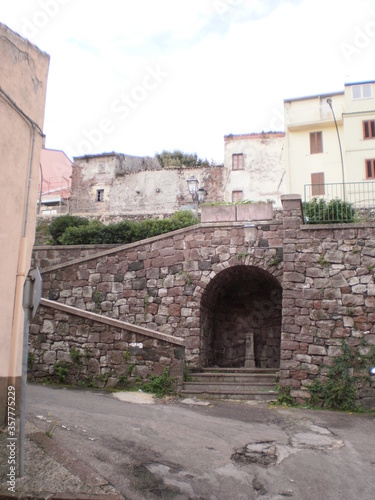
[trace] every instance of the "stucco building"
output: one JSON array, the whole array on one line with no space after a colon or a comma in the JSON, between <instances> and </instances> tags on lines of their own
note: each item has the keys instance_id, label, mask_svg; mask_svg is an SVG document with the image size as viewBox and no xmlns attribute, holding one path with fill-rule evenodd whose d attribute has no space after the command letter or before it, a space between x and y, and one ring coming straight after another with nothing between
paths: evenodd
<instances>
[{"instance_id":1,"label":"stucco building","mask_svg":"<svg viewBox=\"0 0 375 500\"><path fill-rule=\"evenodd\" d=\"M7 386L15 386L19 402L18 390L21 380L23 331L24 331L23 292L25 280L30 268L31 254L34 241L40 155L43 139L43 127L47 77L50 57L4 25L0 23L0 57L2 69L0 76L0 159L2 182L4 187L1 199L1 224L0 228L1 248L0 271L1 277L0 298L0 420L4 423L7 399Z\"/></svg>"},{"instance_id":2,"label":"stucco building","mask_svg":"<svg viewBox=\"0 0 375 500\"><path fill-rule=\"evenodd\" d=\"M224 200L228 202L236 202L244 200L261 201L273 200L280 207L280 196L286 193L284 149L284 132L256 133L235 135L231 134L224 137L225 152L224 157L224 179L223 188Z\"/></svg>"},{"instance_id":3,"label":"stucco building","mask_svg":"<svg viewBox=\"0 0 375 500\"><path fill-rule=\"evenodd\" d=\"M327 184L340 183L368 182L375 180L375 81L345 84L344 91L284 100L286 137L285 142L287 173L287 192L304 194L306 184L306 197L325 195L329 194ZM355 202L355 192L359 187L351 186L346 193L347 199ZM342 198L344 193L340 190L331 193Z\"/></svg>"},{"instance_id":4,"label":"stucco building","mask_svg":"<svg viewBox=\"0 0 375 500\"><path fill-rule=\"evenodd\" d=\"M38 202L38 214L43 215L56 215L68 212L69 208L69 204L72 172L72 163L63 151L43 148L41 152L41 156L39 180L38 191L39 195Z\"/></svg>"},{"instance_id":5,"label":"stucco building","mask_svg":"<svg viewBox=\"0 0 375 500\"><path fill-rule=\"evenodd\" d=\"M187 180L192 174L208 192L208 200L222 200L222 183L223 167L204 167L188 168L162 167L155 157L139 157L112 152L74 158L70 206L70 213L75 214L109 216L128 216L173 214L176 210L192 208L192 198L188 191Z\"/></svg>"}]
</instances>

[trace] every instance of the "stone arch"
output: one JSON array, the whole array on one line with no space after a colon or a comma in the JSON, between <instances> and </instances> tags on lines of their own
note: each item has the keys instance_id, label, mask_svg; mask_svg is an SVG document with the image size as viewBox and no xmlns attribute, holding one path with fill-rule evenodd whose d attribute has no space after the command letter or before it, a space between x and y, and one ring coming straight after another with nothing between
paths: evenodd
<instances>
[{"instance_id":1,"label":"stone arch","mask_svg":"<svg viewBox=\"0 0 375 500\"><path fill-rule=\"evenodd\" d=\"M244 265L237 265L226 269L217 274L208 284L203 293L201 300L201 355L200 364L204 367L216 366L223 367L244 367L246 348L246 334L254 333L254 344L255 366L261 368L278 368L280 363L280 350L282 307L282 288L280 282L269 272L256 266Z\"/></svg>"}]
</instances>

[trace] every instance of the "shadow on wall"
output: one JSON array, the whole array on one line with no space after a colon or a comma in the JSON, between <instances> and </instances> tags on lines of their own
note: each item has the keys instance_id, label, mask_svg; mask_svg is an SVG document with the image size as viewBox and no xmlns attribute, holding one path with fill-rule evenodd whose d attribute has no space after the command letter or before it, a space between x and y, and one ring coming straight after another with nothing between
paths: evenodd
<instances>
[{"instance_id":1,"label":"shadow on wall","mask_svg":"<svg viewBox=\"0 0 375 500\"><path fill-rule=\"evenodd\" d=\"M202 339L201 362L203 367L244 367L246 350L246 334L253 333L255 362L257 368L279 368L280 362L280 349L282 308L282 289L280 283L268 272L256 267L240 265L224 270L211 281L202 298L201 305L201 327Z\"/></svg>"}]
</instances>

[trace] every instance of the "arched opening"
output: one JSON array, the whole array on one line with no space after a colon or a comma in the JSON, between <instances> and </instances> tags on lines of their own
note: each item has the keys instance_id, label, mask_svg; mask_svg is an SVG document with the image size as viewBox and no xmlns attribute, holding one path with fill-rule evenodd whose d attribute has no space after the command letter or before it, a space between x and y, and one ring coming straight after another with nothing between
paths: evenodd
<instances>
[{"instance_id":1,"label":"arched opening","mask_svg":"<svg viewBox=\"0 0 375 500\"><path fill-rule=\"evenodd\" d=\"M238 265L227 269L218 274L208 285L201 299L201 366L206 367L244 367L248 358L249 346L246 341L250 334L253 341L252 347L255 367L262 368L278 368L280 363L280 351L282 302L282 289L279 281L268 272L255 266Z\"/></svg>"}]
</instances>

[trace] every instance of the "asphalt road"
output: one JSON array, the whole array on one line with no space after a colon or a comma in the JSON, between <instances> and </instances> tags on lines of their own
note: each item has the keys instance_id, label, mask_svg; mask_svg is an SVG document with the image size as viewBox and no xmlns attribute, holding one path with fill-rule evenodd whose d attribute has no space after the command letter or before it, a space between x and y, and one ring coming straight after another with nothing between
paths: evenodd
<instances>
[{"instance_id":1,"label":"asphalt road","mask_svg":"<svg viewBox=\"0 0 375 500\"><path fill-rule=\"evenodd\" d=\"M72 390L30 385L27 390L27 419L40 429L45 430L46 422L41 418L49 415L57 424L53 440L102 476L126 499L249 499L258 498L267 499L330 500L373 500L375 496L375 415L357 415L297 409L269 408L263 405L221 402L203 406L189 406L178 400L171 400L149 405L119 401L110 394L85 390Z\"/></svg>"}]
</instances>

